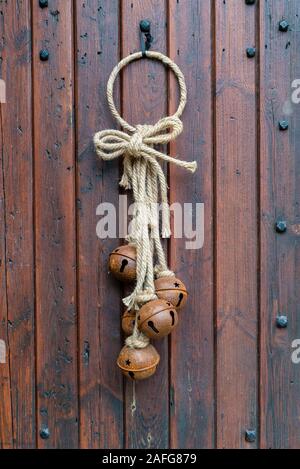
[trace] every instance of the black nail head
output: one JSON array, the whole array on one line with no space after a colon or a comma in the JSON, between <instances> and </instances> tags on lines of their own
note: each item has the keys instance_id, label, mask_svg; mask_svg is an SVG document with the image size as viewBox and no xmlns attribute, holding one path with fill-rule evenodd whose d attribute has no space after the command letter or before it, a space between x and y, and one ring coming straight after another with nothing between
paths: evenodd
<instances>
[{"instance_id":1,"label":"black nail head","mask_svg":"<svg viewBox=\"0 0 300 469\"><path fill-rule=\"evenodd\" d=\"M276 232L281 234L286 232L287 230L287 222L283 220L278 220L275 225L275 228Z\"/></svg>"},{"instance_id":2,"label":"black nail head","mask_svg":"<svg viewBox=\"0 0 300 469\"><path fill-rule=\"evenodd\" d=\"M256 50L254 47L250 47L246 49L246 53L248 58L253 58L255 56Z\"/></svg>"},{"instance_id":3,"label":"black nail head","mask_svg":"<svg viewBox=\"0 0 300 469\"><path fill-rule=\"evenodd\" d=\"M46 49L42 49L40 52L40 59L43 61L47 61L49 58L49 51Z\"/></svg>"},{"instance_id":4,"label":"black nail head","mask_svg":"<svg viewBox=\"0 0 300 469\"><path fill-rule=\"evenodd\" d=\"M247 5L251 5L255 4L255 1L257 0L245 0L245 2Z\"/></svg>"},{"instance_id":5,"label":"black nail head","mask_svg":"<svg viewBox=\"0 0 300 469\"><path fill-rule=\"evenodd\" d=\"M287 316L281 315L276 318L276 324L278 328L286 328L288 324L288 321Z\"/></svg>"},{"instance_id":6,"label":"black nail head","mask_svg":"<svg viewBox=\"0 0 300 469\"><path fill-rule=\"evenodd\" d=\"M245 433L245 439L246 441L251 443L255 442L256 438L256 431L254 430L246 430Z\"/></svg>"},{"instance_id":7,"label":"black nail head","mask_svg":"<svg viewBox=\"0 0 300 469\"><path fill-rule=\"evenodd\" d=\"M283 20L279 22L279 31L283 32L287 32L289 28L289 23L285 20Z\"/></svg>"},{"instance_id":8,"label":"black nail head","mask_svg":"<svg viewBox=\"0 0 300 469\"><path fill-rule=\"evenodd\" d=\"M150 31L150 25L151 27L150 21L146 20L141 20L140 23L140 30L144 33L149 33Z\"/></svg>"},{"instance_id":9,"label":"black nail head","mask_svg":"<svg viewBox=\"0 0 300 469\"><path fill-rule=\"evenodd\" d=\"M45 427L41 429L39 435L40 433L40 437L43 439L48 439L50 437L50 433L48 428L46 427Z\"/></svg>"},{"instance_id":10,"label":"black nail head","mask_svg":"<svg viewBox=\"0 0 300 469\"><path fill-rule=\"evenodd\" d=\"M289 126L288 121L284 120L280 120L282 121L279 121L279 128L281 131L285 131L287 130Z\"/></svg>"},{"instance_id":11,"label":"black nail head","mask_svg":"<svg viewBox=\"0 0 300 469\"><path fill-rule=\"evenodd\" d=\"M44 8L48 7L48 0L39 0L39 6L42 8Z\"/></svg>"}]
</instances>

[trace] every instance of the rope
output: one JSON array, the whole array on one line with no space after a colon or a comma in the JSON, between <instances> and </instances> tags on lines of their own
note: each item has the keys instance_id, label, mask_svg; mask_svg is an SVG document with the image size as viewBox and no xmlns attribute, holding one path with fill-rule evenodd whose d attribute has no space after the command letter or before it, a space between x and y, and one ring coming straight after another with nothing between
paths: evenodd
<instances>
[{"instance_id":1,"label":"rope","mask_svg":"<svg viewBox=\"0 0 300 469\"><path fill-rule=\"evenodd\" d=\"M126 339L126 345L135 348L145 348L149 343L149 339L138 330L137 319L140 307L147 302L157 298L155 294L154 277L174 276L173 272L168 268L160 238L158 204L159 197L161 202L162 238L169 238L171 234L170 225L170 211L168 201L168 190L166 178L160 165L157 160L165 161L176 165L194 173L197 167L197 163L183 161L165 154L155 149L154 145L167 144L182 132L183 126L180 117L185 107L187 96L186 86L184 77L178 66L170 59L159 52L147 51L145 56L161 61L172 69L178 80L180 91L180 101L177 111L171 116L162 118L155 125L138 125L134 127L125 121L119 114L115 106L113 98L113 88L115 80L121 69L134 60L142 58L141 52L130 55L123 59L113 70L107 83L107 95L109 107L112 114L123 128L131 134L118 130L104 130L95 134L94 141L97 155L104 160L109 161L123 156L123 174L119 184L126 189L132 189L135 203L133 217L132 229L127 239L136 247L137 257L136 262L137 280L133 292L122 301L128 308L136 310L136 319L133 334ZM156 253L158 263L154 269L153 258Z\"/></svg>"}]
</instances>

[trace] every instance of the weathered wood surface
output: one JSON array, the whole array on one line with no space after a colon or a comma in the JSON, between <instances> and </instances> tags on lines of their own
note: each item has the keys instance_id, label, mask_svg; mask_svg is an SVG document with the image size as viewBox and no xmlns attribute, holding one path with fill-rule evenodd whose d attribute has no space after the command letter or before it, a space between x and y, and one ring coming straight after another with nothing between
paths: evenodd
<instances>
[{"instance_id":1,"label":"weathered wood surface","mask_svg":"<svg viewBox=\"0 0 300 469\"><path fill-rule=\"evenodd\" d=\"M80 439L82 448L120 448L123 444L123 380L114 362L121 346L120 327L120 303L121 289L117 281L107 274L107 264L109 252L116 248L119 240L111 239L99 240L96 236L96 210L99 203L106 201L118 206L118 185L119 177L118 162L106 164L96 159L91 137L96 130L113 127L115 124L107 107L106 92L106 83L113 64L119 60L119 1L106 2L76 2L76 19L77 25L75 62L77 79L76 94L77 166L77 196L76 200L78 227L78 287L79 341L78 345L80 374ZM116 101L119 94L116 88Z\"/></svg>"},{"instance_id":2,"label":"weathered wood surface","mask_svg":"<svg viewBox=\"0 0 300 469\"><path fill-rule=\"evenodd\" d=\"M21 2L1 2L0 7L1 14L0 19L0 57L1 76L6 82L7 103L1 105L0 125L1 141L1 180L0 184L1 204L1 243L1 282L0 339L5 341L7 350L6 363L0 365L0 420L0 447L32 448L36 445L35 402L35 335L34 320L35 314L34 291L34 243L33 220L33 182L32 101L31 46L31 19L30 0Z\"/></svg>"},{"instance_id":3,"label":"weathered wood surface","mask_svg":"<svg viewBox=\"0 0 300 469\"><path fill-rule=\"evenodd\" d=\"M169 16L170 20L169 32L170 56L184 71L190 98L183 116L184 132L171 146L171 153L185 159L196 160L198 164L197 175L192 176L174 167L170 167L170 203L182 202L192 204L192 210L196 211L196 203L204 203L204 246L200 249L186 249L187 239L171 239L170 260L171 267L186 284L189 292L189 305L180 315L181 325L171 336L171 379L170 388L171 446L175 448L212 447L214 443L214 359L214 317L213 294L214 287L213 272L214 259L213 244L213 129L213 56L207 52L212 48L213 25L212 20L213 8L204 2L190 0L186 2L170 2ZM171 74L170 112L174 112L178 103L176 82ZM199 240L201 228L197 227Z\"/></svg>"},{"instance_id":4,"label":"weathered wood surface","mask_svg":"<svg viewBox=\"0 0 300 469\"><path fill-rule=\"evenodd\" d=\"M218 0L216 4L215 29L215 164L215 231L216 275L215 279L216 331L216 364L217 446L223 448L256 446L257 442L250 444L245 441L245 429L257 429L257 314L258 310L257 291L257 195L256 92L256 58L247 58L245 48L255 46L256 34L256 14L255 7L251 8L243 2L225 2ZM232 32L228 35L228 25L232 25Z\"/></svg>"},{"instance_id":5,"label":"weathered wood surface","mask_svg":"<svg viewBox=\"0 0 300 469\"><path fill-rule=\"evenodd\" d=\"M300 366L291 362L292 341L300 338L300 318L299 314L300 294L300 273L299 214L300 160L299 156L300 134L299 129L300 109L299 104L292 102L293 82L300 77L300 64L298 57L300 42L300 3L294 0L290 2L263 2L260 13L260 47L261 51L260 70L260 173L259 184L261 197L260 212L261 253L260 262L261 288L260 292L261 308L260 358L261 376L260 400L261 416L261 447L266 448L300 448L300 403L299 399L300 387ZM286 220L288 228L285 234L277 234L274 230L274 221ZM281 329L276 327L276 318L280 315L287 315L289 327ZM278 31L278 23L285 17L290 25L287 33ZM279 131L278 122L283 119L289 121L289 129L285 132Z\"/></svg>"},{"instance_id":6,"label":"weathered wood surface","mask_svg":"<svg viewBox=\"0 0 300 469\"><path fill-rule=\"evenodd\" d=\"M38 1L0 2L0 77L6 81L8 103L0 105L0 338L6 349L6 357L0 357L0 448L213 448L300 448L300 364L291 363L292 341L300 337L299 306L299 143L299 105L291 101L292 82L300 77L300 63L297 56L300 43L300 8L298 0L257 0L253 6L233 0L49 0L48 8L40 9ZM177 62L187 78L188 104L183 116L185 131L168 149L172 155L198 162L198 172L193 177L175 167L168 168L170 202L204 204L204 247L186 250L186 239L171 239L166 247L170 264L188 286L190 300L172 337L157 344L162 362L152 380L134 385L123 379L114 363L123 341L120 325L122 287L107 272L108 253L122 241L96 237L97 207L102 201L118 206L120 161L105 163L97 161L91 140L96 130L116 127L106 104L106 84L110 71L120 58L139 49L139 20L146 18L152 21L153 49L165 52ZM126 119L133 123L150 123L175 110L178 98L177 81L160 64L144 60L129 66L116 83L115 100ZM280 236L273 228L277 219L287 220L288 231ZM275 327L278 314L288 316L288 328ZM290 24L288 32L279 32L278 23L284 17ZM43 47L49 50L49 60L42 63L38 54ZM289 120L289 129L281 133L277 123L282 119ZM255 58L247 58L246 47L256 47ZM257 432L253 442L245 439L247 429Z\"/></svg>"},{"instance_id":7,"label":"weathered wood surface","mask_svg":"<svg viewBox=\"0 0 300 469\"><path fill-rule=\"evenodd\" d=\"M70 20L73 16L72 1L50 1L50 9L40 9L38 2L33 2L33 46L32 50L34 103L34 163L35 226L36 326L36 361L38 446L45 448L73 448L78 446L78 392L77 361L77 305L76 272L75 163L74 104L73 26ZM41 61L39 55L42 48L49 50L49 60L45 62Z\"/></svg>"}]
</instances>

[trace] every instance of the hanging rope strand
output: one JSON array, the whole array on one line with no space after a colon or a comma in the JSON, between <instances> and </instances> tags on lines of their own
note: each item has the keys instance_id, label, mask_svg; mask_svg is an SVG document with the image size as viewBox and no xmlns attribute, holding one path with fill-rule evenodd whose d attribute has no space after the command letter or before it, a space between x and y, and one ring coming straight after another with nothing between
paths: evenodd
<instances>
[{"instance_id":1,"label":"hanging rope strand","mask_svg":"<svg viewBox=\"0 0 300 469\"><path fill-rule=\"evenodd\" d=\"M157 171L149 164L149 176L148 180L149 182L148 186L149 196L151 200L152 210L153 226L152 231L152 235L155 251L158 259L158 263L155 267L154 272L157 276L163 276L160 274L164 273L166 277L167 276L174 276L174 273L168 269L164 251L162 244L160 240L159 231L159 216L158 197L157 182L156 184L157 176ZM169 214L169 207L167 203L168 213L168 221L170 217ZM162 225L163 223L163 214L162 212ZM154 160L155 164L157 162Z\"/></svg>"}]
</instances>

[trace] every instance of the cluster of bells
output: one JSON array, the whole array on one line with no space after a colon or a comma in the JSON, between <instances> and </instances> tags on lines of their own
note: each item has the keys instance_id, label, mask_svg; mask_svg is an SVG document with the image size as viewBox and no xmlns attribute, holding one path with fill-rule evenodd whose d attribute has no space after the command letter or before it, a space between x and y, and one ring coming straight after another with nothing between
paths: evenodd
<instances>
[{"instance_id":1,"label":"cluster of bells","mask_svg":"<svg viewBox=\"0 0 300 469\"><path fill-rule=\"evenodd\" d=\"M142 306L138 312L137 321L137 325L139 330L151 339L160 339L170 334L178 322L178 316L177 311L184 307L188 294L185 286L182 281L173 276L168 277L163 277L155 279L155 292L157 299L148 302ZM140 380L148 378L154 374L160 359L159 354L153 346L150 344L143 348L135 348L125 345L122 349L117 360L117 364L122 371L124 375L134 380ZM109 257L109 271L119 280L126 283L133 282L136 278L136 250L134 246L130 245L124 245L114 250ZM133 333L136 317L136 311L126 310L122 318L122 328L125 334L129 336Z\"/></svg>"}]
</instances>

